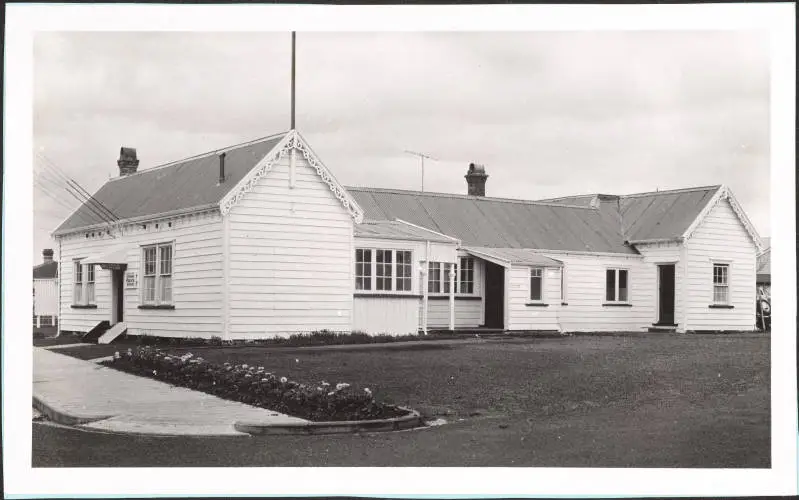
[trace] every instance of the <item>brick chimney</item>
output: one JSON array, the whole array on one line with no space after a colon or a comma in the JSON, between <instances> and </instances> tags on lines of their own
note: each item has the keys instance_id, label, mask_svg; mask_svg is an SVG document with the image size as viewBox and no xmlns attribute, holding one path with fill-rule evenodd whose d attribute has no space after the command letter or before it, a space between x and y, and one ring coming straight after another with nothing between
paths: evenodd
<instances>
[{"instance_id":1,"label":"brick chimney","mask_svg":"<svg viewBox=\"0 0 799 500\"><path fill-rule=\"evenodd\" d=\"M470 163L467 174L465 176L468 187L468 195L473 196L485 196L485 184L488 176L485 172L485 166L478 164Z\"/></svg>"},{"instance_id":2,"label":"brick chimney","mask_svg":"<svg viewBox=\"0 0 799 500\"><path fill-rule=\"evenodd\" d=\"M136 155L136 149L128 147L121 147L120 152L120 156L117 162L119 168L120 176L124 176L136 173L139 162Z\"/></svg>"},{"instance_id":3,"label":"brick chimney","mask_svg":"<svg viewBox=\"0 0 799 500\"><path fill-rule=\"evenodd\" d=\"M43 249L42 253L43 257L43 263L48 263L53 262L54 251L51 249Z\"/></svg>"}]
</instances>

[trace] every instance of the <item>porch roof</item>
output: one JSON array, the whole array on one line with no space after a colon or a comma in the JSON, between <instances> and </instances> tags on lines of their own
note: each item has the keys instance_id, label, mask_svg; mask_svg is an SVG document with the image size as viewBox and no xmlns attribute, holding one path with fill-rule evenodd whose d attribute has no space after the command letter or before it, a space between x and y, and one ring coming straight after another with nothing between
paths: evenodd
<instances>
[{"instance_id":1,"label":"porch roof","mask_svg":"<svg viewBox=\"0 0 799 500\"><path fill-rule=\"evenodd\" d=\"M82 261L83 264L114 265L123 265L127 264L127 248L122 246L116 246L99 253L90 256Z\"/></svg>"},{"instance_id":2,"label":"porch roof","mask_svg":"<svg viewBox=\"0 0 799 500\"><path fill-rule=\"evenodd\" d=\"M463 247L462 250L474 256L488 260L501 265L516 265L527 266L550 267L563 267L563 262L540 254L538 251L527 249L505 248L471 247Z\"/></svg>"}]
</instances>

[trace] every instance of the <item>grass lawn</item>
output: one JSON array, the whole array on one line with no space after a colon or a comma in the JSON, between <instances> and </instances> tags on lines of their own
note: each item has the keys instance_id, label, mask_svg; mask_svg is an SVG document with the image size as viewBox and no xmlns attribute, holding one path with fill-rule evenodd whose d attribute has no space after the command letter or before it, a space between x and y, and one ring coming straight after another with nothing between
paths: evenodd
<instances>
[{"instance_id":1,"label":"grass lawn","mask_svg":"<svg viewBox=\"0 0 799 500\"><path fill-rule=\"evenodd\" d=\"M241 347L190 349L174 349L175 353L192 352L210 361L264 366L276 374L301 382L347 382L372 389L380 400L417 409L430 418L443 417L449 424L427 430L360 437L349 436L269 437L269 449L283 450L282 465L467 466L741 467L770 467L769 336L761 334L701 335L654 334L650 336L580 336L552 339L503 339L453 343L433 343L328 349ZM86 358L105 355L96 351Z\"/></svg>"},{"instance_id":2,"label":"grass lawn","mask_svg":"<svg viewBox=\"0 0 799 500\"><path fill-rule=\"evenodd\" d=\"M33 346L40 347L47 347L61 345L82 343L80 336L69 334L63 334L60 336L56 336L56 332L54 331L42 336L33 336Z\"/></svg>"}]
</instances>

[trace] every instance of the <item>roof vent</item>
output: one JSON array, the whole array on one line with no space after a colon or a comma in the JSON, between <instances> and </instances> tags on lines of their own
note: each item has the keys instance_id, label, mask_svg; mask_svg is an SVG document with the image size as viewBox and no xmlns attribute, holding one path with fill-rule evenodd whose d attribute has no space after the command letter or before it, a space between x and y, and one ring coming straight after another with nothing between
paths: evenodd
<instances>
[{"instance_id":1,"label":"roof vent","mask_svg":"<svg viewBox=\"0 0 799 500\"><path fill-rule=\"evenodd\" d=\"M219 184L220 184L224 183L225 179L225 160L226 154L227 153L223 152L219 154Z\"/></svg>"},{"instance_id":2,"label":"roof vent","mask_svg":"<svg viewBox=\"0 0 799 500\"><path fill-rule=\"evenodd\" d=\"M485 172L485 166L480 164L470 163L467 173L465 177L467 181L468 191L468 195L473 196L485 196L485 184L488 176Z\"/></svg>"},{"instance_id":3,"label":"roof vent","mask_svg":"<svg viewBox=\"0 0 799 500\"><path fill-rule=\"evenodd\" d=\"M135 148L125 147L121 147L120 152L120 156L117 162L119 168L120 176L130 175L136 173L139 163L137 157Z\"/></svg>"}]
</instances>

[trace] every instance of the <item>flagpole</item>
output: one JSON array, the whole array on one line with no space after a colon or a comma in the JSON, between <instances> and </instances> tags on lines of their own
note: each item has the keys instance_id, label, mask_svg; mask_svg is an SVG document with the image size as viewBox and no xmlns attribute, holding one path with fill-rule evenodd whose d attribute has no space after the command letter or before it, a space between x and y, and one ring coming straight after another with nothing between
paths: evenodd
<instances>
[{"instance_id":1,"label":"flagpole","mask_svg":"<svg viewBox=\"0 0 799 500\"><path fill-rule=\"evenodd\" d=\"M291 130L295 130L295 61L296 35L296 31L292 31L291 42Z\"/></svg>"}]
</instances>

